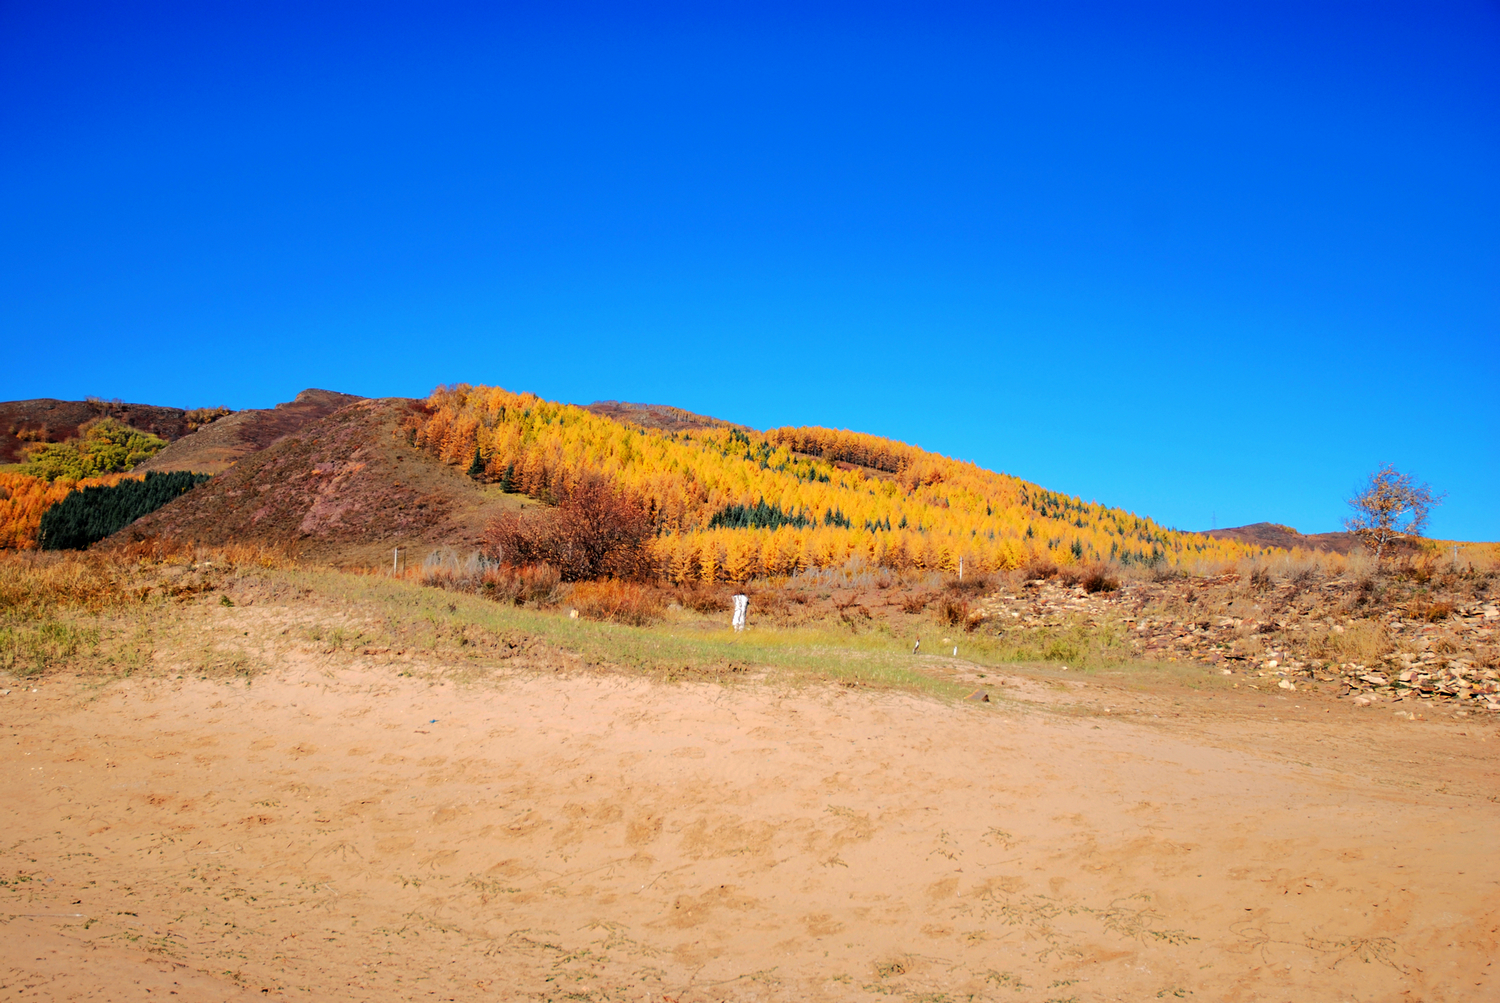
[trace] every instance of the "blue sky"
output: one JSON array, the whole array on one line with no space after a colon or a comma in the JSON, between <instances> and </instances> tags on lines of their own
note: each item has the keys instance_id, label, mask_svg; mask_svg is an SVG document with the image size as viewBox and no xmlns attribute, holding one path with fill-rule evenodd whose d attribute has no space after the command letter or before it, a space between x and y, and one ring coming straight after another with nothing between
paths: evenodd
<instances>
[{"instance_id":1,"label":"blue sky","mask_svg":"<svg viewBox=\"0 0 1500 1003\"><path fill-rule=\"evenodd\" d=\"M1494 3L665 5L91 4L2 0L0 33L0 398L101 396L180 405L267 406L311 385L369 395L424 395L440 382L485 382L579 403L608 398L669 403L753 425L815 424L881 433L1192 529L1276 520L1309 532L1337 529L1352 487L1385 460L1449 492L1431 527L1441 537L1500 540L1500 7Z\"/></svg>"}]
</instances>

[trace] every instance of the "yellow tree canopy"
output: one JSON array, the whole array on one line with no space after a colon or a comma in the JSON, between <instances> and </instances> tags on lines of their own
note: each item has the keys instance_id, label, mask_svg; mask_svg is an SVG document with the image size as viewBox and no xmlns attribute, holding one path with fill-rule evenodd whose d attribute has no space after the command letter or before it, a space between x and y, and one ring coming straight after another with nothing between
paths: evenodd
<instances>
[{"instance_id":1,"label":"yellow tree canopy","mask_svg":"<svg viewBox=\"0 0 1500 1003\"><path fill-rule=\"evenodd\" d=\"M855 557L895 568L953 569L961 559L976 570L1014 568L1039 555L1061 564L1099 560L1152 564L1195 559L1233 561L1260 548L1166 528L1133 513L1045 490L1018 478L872 435L819 428L778 428L763 433L730 427L669 432L630 425L579 408L497 388L461 385L436 390L409 422L411 441L478 476L545 501L586 472L601 473L651 506L661 532L654 545L661 565L672 578L736 579L844 563Z\"/></svg>"}]
</instances>

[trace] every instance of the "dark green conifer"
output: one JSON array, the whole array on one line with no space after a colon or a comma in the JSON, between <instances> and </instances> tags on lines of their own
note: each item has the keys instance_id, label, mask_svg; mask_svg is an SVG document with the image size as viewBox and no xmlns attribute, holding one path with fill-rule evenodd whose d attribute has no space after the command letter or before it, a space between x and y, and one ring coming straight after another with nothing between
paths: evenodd
<instances>
[{"instance_id":1,"label":"dark green conifer","mask_svg":"<svg viewBox=\"0 0 1500 1003\"><path fill-rule=\"evenodd\" d=\"M143 516L159 508L199 484L210 479L208 475L180 471L167 473L148 472L143 479L126 480L114 486L92 486L75 490L43 513L39 529L38 542L42 550L82 549L116 532Z\"/></svg>"}]
</instances>

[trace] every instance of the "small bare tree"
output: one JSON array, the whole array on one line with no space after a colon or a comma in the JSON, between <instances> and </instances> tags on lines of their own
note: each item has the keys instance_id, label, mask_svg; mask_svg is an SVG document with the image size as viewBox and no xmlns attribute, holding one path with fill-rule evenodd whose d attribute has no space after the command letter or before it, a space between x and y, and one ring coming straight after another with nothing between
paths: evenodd
<instances>
[{"instance_id":1,"label":"small bare tree","mask_svg":"<svg viewBox=\"0 0 1500 1003\"><path fill-rule=\"evenodd\" d=\"M1373 548L1377 563L1387 547L1399 541L1421 536L1433 507L1441 503L1444 494L1434 492L1426 483L1417 484L1413 475L1400 473L1387 462L1370 475L1366 483L1348 502L1355 514L1345 519L1345 526L1367 546Z\"/></svg>"}]
</instances>

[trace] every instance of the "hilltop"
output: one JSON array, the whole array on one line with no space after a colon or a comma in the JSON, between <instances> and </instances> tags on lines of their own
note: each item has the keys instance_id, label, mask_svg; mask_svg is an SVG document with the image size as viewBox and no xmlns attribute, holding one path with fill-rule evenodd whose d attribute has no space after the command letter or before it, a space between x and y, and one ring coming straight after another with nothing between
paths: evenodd
<instances>
[{"instance_id":1,"label":"hilltop","mask_svg":"<svg viewBox=\"0 0 1500 1003\"><path fill-rule=\"evenodd\" d=\"M270 446L278 440L299 430L305 425L331 414L340 408L364 399L358 396L317 389L308 389L301 392L290 402L280 403L269 409L250 409L231 414L177 439L150 460L135 469L139 472L188 470L193 472L216 474L226 470L240 459Z\"/></svg>"},{"instance_id":2,"label":"hilltop","mask_svg":"<svg viewBox=\"0 0 1500 1003\"><path fill-rule=\"evenodd\" d=\"M478 547L485 521L503 510L550 504L585 477L601 476L646 506L658 532L648 549L654 573L673 581L733 581L841 565L853 559L893 569L1003 571L1024 566L1141 568L1216 573L1250 557L1281 553L1349 555L1355 541L1346 533L1305 535L1270 522L1199 533L1176 531L1135 513L1047 490L1040 485L878 436L821 428L753 428L665 405L602 401L581 408L488 386L441 387L425 400L387 399L373 404L355 395L311 388L272 408L210 412L104 402L23 401L0 404L0 414L10 415L8 447L71 436L82 423L106 415L155 431L171 443L134 472L185 470L220 476L137 525L129 533L205 543L240 539L303 546L340 563L375 553L376 544ZM14 519L33 521L63 486L30 488L11 473ZM23 526L6 537L23 545L35 535Z\"/></svg>"},{"instance_id":3,"label":"hilltop","mask_svg":"<svg viewBox=\"0 0 1500 1003\"><path fill-rule=\"evenodd\" d=\"M1359 543L1352 533L1336 532L1317 534L1305 534L1285 525L1263 522L1243 526L1205 531L1204 535L1219 539L1232 540L1259 547L1289 550L1321 551L1347 555Z\"/></svg>"},{"instance_id":4,"label":"hilltop","mask_svg":"<svg viewBox=\"0 0 1500 1003\"><path fill-rule=\"evenodd\" d=\"M673 432L712 428L738 428L749 431L746 426L740 426L724 420L698 414L676 407L665 405L633 403L609 400L595 402L584 407L590 413L622 423Z\"/></svg>"},{"instance_id":5,"label":"hilltop","mask_svg":"<svg viewBox=\"0 0 1500 1003\"><path fill-rule=\"evenodd\" d=\"M343 564L397 546L478 547L485 522L500 511L552 503L583 477L601 476L648 507L657 533L648 550L656 575L675 581L734 581L843 564L852 559L900 570L1003 570L1038 561L1064 566L1102 563L1147 567L1235 561L1264 548L1172 530L1133 513L1049 491L1023 480L876 436L817 428L757 430L676 408L606 401L583 408L489 387L442 387L426 400L366 399L313 389L276 408L238 412L176 440L137 470L185 470L217 474L214 480L134 524L120 539L150 537L212 544L239 541L294 545Z\"/></svg>"}]
</instances>

